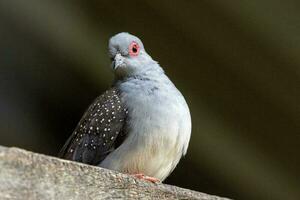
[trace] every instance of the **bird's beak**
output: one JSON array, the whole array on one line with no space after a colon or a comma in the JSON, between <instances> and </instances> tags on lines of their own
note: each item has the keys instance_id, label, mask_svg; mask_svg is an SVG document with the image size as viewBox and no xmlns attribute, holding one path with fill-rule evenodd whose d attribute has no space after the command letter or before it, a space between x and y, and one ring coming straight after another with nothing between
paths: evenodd
<instances>
[{"instance_id":1,"label":"bird's beak","mask_svg":"<svg viewBox=\"0 0 300 200\"><path fill-rule=\"evenodd\" d=\"M124 66L124 57L119 53L118 52L114 58L113 65L113 69L115 70L120 67Z\"/></svg>"}]
</instances>

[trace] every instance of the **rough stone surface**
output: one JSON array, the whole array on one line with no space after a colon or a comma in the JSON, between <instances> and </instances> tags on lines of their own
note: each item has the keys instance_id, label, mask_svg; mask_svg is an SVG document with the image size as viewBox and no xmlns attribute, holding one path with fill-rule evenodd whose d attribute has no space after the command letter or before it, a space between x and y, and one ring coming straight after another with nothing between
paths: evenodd
<instances>
[{"instance_id":1,"label":"rough stone surface","mask_svg":"<svg viewBox=\"0 0 300 200\"><path fill-rule=\"evenodd\" d=\"M8 148L0 146L0 200L13 199L26 199L37 200L60 199L71 199L75 200L90 199L189 199L216 200L227 199L223 198L164 184L155 184L136 179L132 176L97 167L95 167L83 164L60 159L31 152L16 148Z\"/></svg>"}]
</instances>

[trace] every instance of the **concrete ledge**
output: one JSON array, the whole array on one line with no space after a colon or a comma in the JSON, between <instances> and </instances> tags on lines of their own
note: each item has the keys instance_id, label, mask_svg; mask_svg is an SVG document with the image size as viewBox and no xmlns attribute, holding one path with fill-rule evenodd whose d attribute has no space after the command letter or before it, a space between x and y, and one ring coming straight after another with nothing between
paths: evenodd
<instances>
[{"instance_id":1,"label":"concrete ledge","mask_svg":"<svg viewBox=\"0 0 300 200\"><path fill-rule=\"evenodd\" d=\"M31 152L16 148L8 148L0 146L0 199L26 199L37 200L60 199L71 199L75 200L90 199L189 199L212 200L223 200L227 198L223 198L164 184L155 184L146 182L136 179L132 176L101 168L64 160Z\"/></svg>"}]
</instances>

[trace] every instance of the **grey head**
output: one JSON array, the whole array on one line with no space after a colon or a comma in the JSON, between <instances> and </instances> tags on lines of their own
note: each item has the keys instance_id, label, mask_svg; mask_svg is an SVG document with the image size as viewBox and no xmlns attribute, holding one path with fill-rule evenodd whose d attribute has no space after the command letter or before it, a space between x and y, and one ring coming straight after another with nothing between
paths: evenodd
<instances>
[{"instance_id":1,"label":"grey head","mask_svg":"<svg viewBox=\"0 0 300 200\"><path fill-rule=\"evenodd\" d=\"M112 68L114 71L116 78L122 78L122 77L138 75L150 70L156 70L160 68L156 61L153 60L147 53L144 48L142 41L137 37L126 32L122 32L117 34L110 38L108 47L109 49L109 55L111 59L112 63Z\"/></svg>"}]
</instances>

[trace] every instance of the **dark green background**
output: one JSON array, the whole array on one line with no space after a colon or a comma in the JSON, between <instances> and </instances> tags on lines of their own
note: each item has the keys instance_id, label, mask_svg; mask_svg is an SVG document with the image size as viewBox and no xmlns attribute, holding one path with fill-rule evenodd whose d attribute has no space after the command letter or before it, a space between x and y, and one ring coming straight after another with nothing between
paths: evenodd
<instances>
[{"instance_id":1,"label":"dark green background","mask_svg":"<svg viewBox=\"0 0 300 200\"><path fill-rule=\"evenodd\" d=\"M112 78L107 51L107 42L110 36L122 31L130 32L141 38L149 54L158 61L186 98L191 110L193 125L192 137L188 154L165 182L199 191L239 199L270 199L279 200L300 199L300 91L300 2L291 0L282 1L276 0L228 1L214 0L167 1L151 0L142 1L134 0L129 1L39 0L0 0L0 145L15 146L55 156L73 130L84 111L94 98L110 86Z\"/></svg>"}]
</instances>

